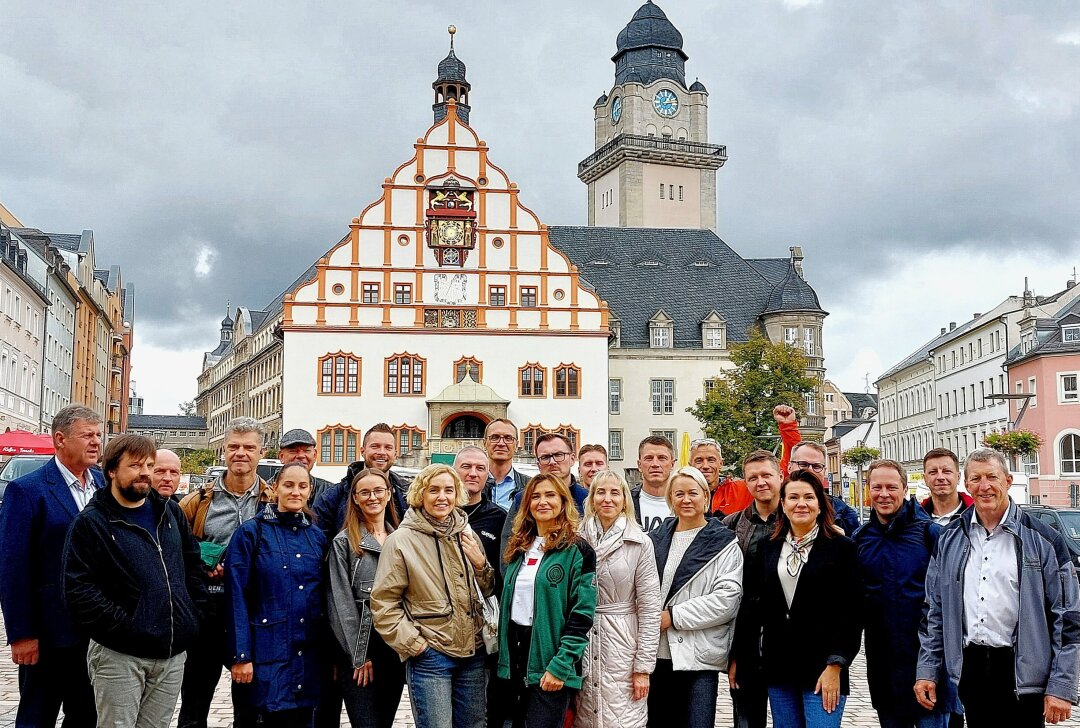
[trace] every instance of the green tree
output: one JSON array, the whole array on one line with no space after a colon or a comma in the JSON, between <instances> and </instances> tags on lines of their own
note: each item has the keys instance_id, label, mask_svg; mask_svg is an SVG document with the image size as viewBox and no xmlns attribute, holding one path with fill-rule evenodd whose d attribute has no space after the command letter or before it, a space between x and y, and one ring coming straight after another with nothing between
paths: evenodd
<instances>
[{"instance_id":1,"label":"green tree","mask_svg":"<svg viewBox=\"0 0 1080 728\"><path fill-rule=\"evenodd\" d=\"M178 407L180 416L197 416L196 404L194 400L184 401L179 403Z\"/></svg>"},{"instance_id":2,"label":"green tree","mask_svg":"<svg viewBox=\"0 0 1080 728\"><path fill-rule=\"evenodd\" d=\"M182 473L191 474L201 474L205 472L206 467L213 465L216 461L216 454L213 450L207 449L197 449L181 454L181 469Z\"/></svg>"},{"instance_id":3,"label":"green tree","mask_svg":"<svg viewBox=\"0 0 1080 728\"><path fill-rule=\"evenodd\" d=\"M754 330L747 342L731 345L730 357L735 369L724 372L714 380L714 385L707 395L687 410L699 420L706 435L721 443L725 460L728 464L739 463L751 450L772 445L769 437L779 435L771 410L778 404L790 405L801 416L805 410L804 395L816 391L819 381L805 372L807 362L802 352L790 345L768 341L760 331Z\"/></svg>"},{"instance_id":4,"label":"green tree","mask_svg":"<svg viewBox=\"0 0 1080 728\"><path fill-rule=\"evenodd\" d=\"M868 464L881 457L881 451L876 448L859 445L843 452L841 458L843 463L857 468L857 477L856 481L858 492L862 495L857 499L857 503L860 507L869 501L869 496L863 485L863 468Z\"/></svg>"}]
</instances>

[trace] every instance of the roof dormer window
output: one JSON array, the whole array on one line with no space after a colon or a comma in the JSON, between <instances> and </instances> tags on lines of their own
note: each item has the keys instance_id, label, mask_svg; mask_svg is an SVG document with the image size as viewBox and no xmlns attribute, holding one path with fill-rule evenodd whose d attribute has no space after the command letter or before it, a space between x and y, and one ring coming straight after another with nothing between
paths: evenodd
<instances>
[{"instance_id":1,"label":"roof dormer window","mask_svg":"<svg viewBox=\"0 0 1080 728\"><path fill-rule=\"evenodd\" d=\"M1062 327L1062 343L1080 343L1080 325L1071 325Z\"/></svg>"},{"instance_id":2,"label":"roof dormer window","mask_svg":"<svg viewBox=\"0 0 1080 728\"><path fill-rule=\"evenodd\" d=\"M649 322L650 338L650 348L671 348L673 345L673 320L664 311L659 310L652 318Z\"/></svg>"}]
</instances>

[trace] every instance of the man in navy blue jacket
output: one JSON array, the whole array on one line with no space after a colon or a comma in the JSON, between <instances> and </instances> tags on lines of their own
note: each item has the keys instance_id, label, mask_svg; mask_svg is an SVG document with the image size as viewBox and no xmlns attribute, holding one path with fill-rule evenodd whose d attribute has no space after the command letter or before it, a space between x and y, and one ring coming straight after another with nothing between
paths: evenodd
<instances>
[{"instance_id":1,"label":"man in navy blue jacket","mask_svg":"<svg viewBox=\"0 0 1080 728\"><path fill-rule=\"evenodd\" d=\"M100 471L96 469L102 441L101 416L93 410L79 405L71 405L58 412L52 423L55 457L37 470L9 484L0 513L0 546L5 556L0 562L0 598L13 662L19 665L20 700L15 723L17 728L53 727L62 706L65 728L95 727L96 713L87 671L87 639L78 635L62 600L62 563L65 538L72 521L104 483Z\"/></svg>"},{"instance_id":2,"label":"man in navy blue jacket","mask_svg":"<svg viewBox=\"0 0 1080 728\"><path fill-rule=\"evenodd\" d=\"M869 465L866 475L872 506L871 518L855 534L864 591L864 615L867 673L871 699L883 728L946 728L953 705L954 692L946 679L942 679L942 698L931 711L920 706L909 686L913 684L919 649L919 628L925 602L925 576L941 529L908 494L907 474L900 464L892 460L877 460Z\"/></svg>"}]
</instances>

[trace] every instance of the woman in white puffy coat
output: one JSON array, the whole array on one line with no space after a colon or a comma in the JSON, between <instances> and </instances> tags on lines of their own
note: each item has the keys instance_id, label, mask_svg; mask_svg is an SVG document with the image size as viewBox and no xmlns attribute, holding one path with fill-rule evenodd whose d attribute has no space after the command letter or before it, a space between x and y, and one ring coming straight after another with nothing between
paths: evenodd
<instances>
[{"instance_id":1,"label":"woman in white puffy coat","mask_svg":"<svg viewBox=\"0 0 1080 728\"><path fill-rule=\"evenodd\" d=\"M733 531L723 526L719 519L706 519L710 493L705 478L695 467L683 467L672 473L668 482L668 504L677 517L667 519L660 527L649 534L654 543L662 600L660 649L652 680L648 725L652 728L714 728L719 672L726 671L735 622L742 594L743 555Z\"/></svg>"},{"instance_id":2,"label":"woman in white puffy coat","mask_svg":"<svg viewBox=\"0 0 1080 728\"><path fill-rule=\"evenodd\" d=\"M655 563L653 544L636 522L629 488L623 478L612 471L605 470L595 476L585 506L585 520L580 533L596 552L597 607L589 644L583 659L583 684L578 697L575 728L644 728L648 720L647 702L660 634L660 585Z\"/></svg>"}]
</instances>

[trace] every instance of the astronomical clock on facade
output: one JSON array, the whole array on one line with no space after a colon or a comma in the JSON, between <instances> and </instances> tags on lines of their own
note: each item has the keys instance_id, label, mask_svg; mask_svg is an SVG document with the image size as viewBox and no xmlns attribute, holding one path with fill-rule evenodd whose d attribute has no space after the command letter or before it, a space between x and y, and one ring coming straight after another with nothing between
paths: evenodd
<instances>
[{"instance_id":1,"label":"astronomical clock on facade","mask_svg":"<svg viewBox=\"0 0 1080 728\"><path fill-rule=\"evenodd\" d=\"M517 184L491 159L487 145L467 123L469 86L464 65L450 49L435 83L435 124L414 144L412 154L382 183L382 194L353 219L347 236L316 264L313 279L296 287L283 301L284 365L284 422L314 432L319 443L319 473L332 478L358 457L361 433L377 421L385 421L397 430L403 464L425 464L430 458L451 457L463 444L480 442L485 424L495 417L509 417L521 426L526 447L540 431L561 430L577 443L606 441L608 312L597 294L582 282L577 268L549 242L547 226L523 203Z\"/></svg>"}]
</instances>

